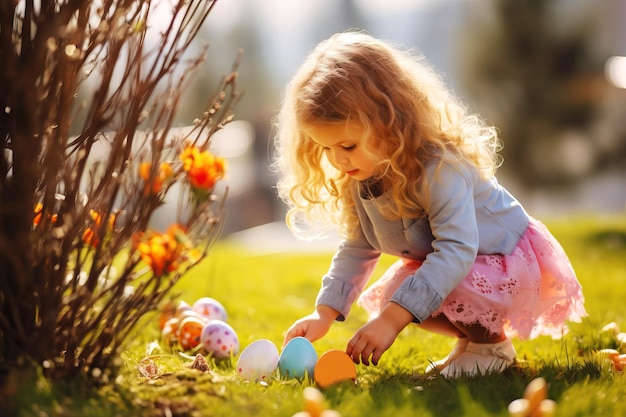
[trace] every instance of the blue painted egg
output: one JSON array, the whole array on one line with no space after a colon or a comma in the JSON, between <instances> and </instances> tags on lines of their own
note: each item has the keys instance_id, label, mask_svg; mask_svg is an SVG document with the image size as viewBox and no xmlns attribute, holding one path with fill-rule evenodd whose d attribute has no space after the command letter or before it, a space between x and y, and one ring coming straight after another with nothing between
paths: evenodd
<instances>
[{"instance_id":1,"label":"blue painted egg","mask_svg":"<svg viewBox=\"0 0 626 417\"><path fill-rule=\"evenodd\" d=\"M278 366L281 377L288 378L294 378L301 379L307 376L312 380L314 370L318 357L317 353L309 340L303 337L296 337L289 341L282 351L279 359Z\"/></svg>"}]
</instances>

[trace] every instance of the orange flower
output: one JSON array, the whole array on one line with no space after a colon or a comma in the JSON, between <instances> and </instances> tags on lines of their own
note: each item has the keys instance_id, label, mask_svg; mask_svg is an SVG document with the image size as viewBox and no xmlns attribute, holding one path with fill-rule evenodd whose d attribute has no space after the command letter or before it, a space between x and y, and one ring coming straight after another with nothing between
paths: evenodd
<instances>
[{"instance_id":1,"label":"orange flower","mask_svg":"<svg viewBox=\"0 0 626 417\"><path fill-rule=\"evenodd\" d=\"M89 214L92 219L96 224L98 226L100 225L101 221L101 215L97 212L93 210L90 210Z\"/></svg>"},{"instance_id":2,"label":"orange flower","mask_svg":"<svg viewBox=\"0 0 626 417\"><path fill-rule=\"evenodd\" d=\"M188 146L183 151L180 156L185 171L189 182L194 189L203 193L210 193L218 180L224 177L226 165L224 158L214 156L208 151L201 151L197 148L192 146Z\"/></svg>"},{"instance_id":3,"label":"orange flower","mask_svg":"<svg viewBox=\"0 0 626 417\"><path fill-rule=\"evenodd\" d=\"M191 247L191 243L185 232L184 228L178 225L173 225L164 233L153 232L146 235L139 235L135 236L137 250L138 250L143 262L147 264L156 276L166 274L178 268L180 262L184 260L183 251Z\"/></svg>"},{"instance_id":4,"label":"orange flower","mask_svg":"<svg viewBox=\"0 0 626 417\"><path fill-rule=\"evenodd\" d=\"M97 239L96 234L92 228L87 228L84 232L82 238L82 239L85 243L94 247L98 244L99 240Z\"/></svg>"},{"instance_id":5,"label":"orange flower","mask_svg":"<svg viewBox=\"0 0 626 417\"><path fill-rule=\"evenodd\" d=\"M37 202L34 209L34 213L35 215L33 219L33 226L38 226L41 220L41 218L43 210L43 205L41 202ZM54 214L50 216L47 217L54 223L56 223L58 215Z\"/></svg>"},{"instance_id":6,"label":"orange flower","mask_svg":"<svg viewBox=\"0 0 626 417\"><path fill-rule=\"evenodd\" d=\"M144 162L140 164L139 170L139 174L142 179L146 181L146 185L144 189L144 195L155 194L159 192L162 187L163 181L167 180L172 175L173 171L170 164L166 162L161 163L159 167L159 171L157 175L152 180L152 189L150 189L149 184L152 166L151 162Z\"/></svg>"},{"instance_id":7,"label":"orange flower","mask_svg":"<svg viewBox=\"0 0 626 417\"><path fill-rule=\"evenodd\" d=\"M144 262L151 267L155 275L161 275L165 272L170 272L176 268L176 259L177 257L171 249L172 247L172 238L167 235L158 235L152 237L146 241L139 243L138 249L141 257Z\"/></svg>"},{"instance_id":8,"label":"orange flower","mask_svg":"<svg viewBox=\"0 0 626 417\"><path fill-rule=\"evenodd\" d=\"M40 202L38 202L35 207L34 210L35 216L33 220L33 225L36 226L38 225L41 219L43 208L43 204Z\"/></svg>"},{"instance_id":9,"label":"orange flower","mask_svg":"<svg viewBox=\"0 0 626 417\"><path fill-rule=\"evenodd\" d=\"M96 230L100 228L101 222L101 215L97 212L93 210L90 210L90 216L94 224L94 227L87 227L84 232L82 238L83 242L95 248L100 242L100 238L97 234ZM112 230L114 226L115 222L115 214L110 214L107 225L107 232Z\"/></svg>"}]
</instances>

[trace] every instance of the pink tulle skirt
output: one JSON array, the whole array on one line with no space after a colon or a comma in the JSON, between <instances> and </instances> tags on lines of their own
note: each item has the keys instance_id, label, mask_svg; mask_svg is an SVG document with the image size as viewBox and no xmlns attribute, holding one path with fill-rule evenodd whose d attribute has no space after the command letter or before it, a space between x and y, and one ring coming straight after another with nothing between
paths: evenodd
<instances>
[{"instance_id":1,"label":"pink tulle skirt","mask_svg":"<svg viewBox=\"0 0 626 417\"><path fill-rule=\"evenodd\" d=\"M580 322L582 317L586 315L582 290L569 260L561 246L541 222L531 218L529 226L513 251L510 255L479 255L469 273L463 280L444 300L432 316L443 314L451 321L456 321L466 324L479 324L495 333L505 332L509 336L516 336L523 339L546 335L558 338L567 332L566 322ZM362 293L357 302L373 317L390 301L393 294L403 281L421 266L421 262L401 258L389 268L382 277Z\"/></svg>"}]
</instances>

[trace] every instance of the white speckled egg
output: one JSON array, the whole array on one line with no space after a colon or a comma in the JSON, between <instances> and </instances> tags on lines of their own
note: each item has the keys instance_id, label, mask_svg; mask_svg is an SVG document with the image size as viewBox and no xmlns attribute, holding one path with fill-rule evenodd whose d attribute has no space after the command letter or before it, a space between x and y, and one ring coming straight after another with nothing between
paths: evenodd
<instances>
[{"instance_id":1,"label":"white speckled egg","mask_svg":"<svg viewBox=\"0 0 626 417\"><path fill-rule=\"evenodd\" d=\"M178 330L180 322L178 318L173 317L168 320L165 323L162 330L162 338L168 348L178 341Z\"/></svg>"},{"instance_id":2,"label":"white speckled egg","mask_svg":"<svg viewBox=\"0 0 626 417\"><path fill-rule=\"evenodd\" d=\"M186 302L181 300L178 305L175 311L175 316L179 316L185 311L192 310L191 306L187 303Z\"/></svg>"},{"instance_id":3,"label":"white speckled egg","mask_svg":"<svg viewBox=\"0 0 626 417\"><path fill-rule=\"evenodd\" d=\"M266 339L259 339L247 346L242 352L237 363L237 370L238 374L243 380L254 381L263 381L269 379L272 373L277 369L279 358L278 350L272 342Z\"/></svg>"},{"instance_id":4,"label":"white speckled egg","mask_svg":"<svg viewBox=\"0 0 626 417\"><path fill-rule=\"evenodd\" d=\"M221 320L214 319L210 321L204 326L201 337L201 342L206 352L210 354L217 359L226 359L237 355L239 351L239 343L237 335L233 328L229 325Z\"/></svg>"},{"instance_id":5,"label":"white speckled egg","mask_svg":"<svg viewBox=\"0 0 626 417\"><path fill-rule=\"evenodd\" d=\"M202 297L195 301L191 307L193 311L208 319L215 319L227 322L227 314L226 310L222 304L218 301L212 298L208 297Z\"/></svg>"}]
</instances>

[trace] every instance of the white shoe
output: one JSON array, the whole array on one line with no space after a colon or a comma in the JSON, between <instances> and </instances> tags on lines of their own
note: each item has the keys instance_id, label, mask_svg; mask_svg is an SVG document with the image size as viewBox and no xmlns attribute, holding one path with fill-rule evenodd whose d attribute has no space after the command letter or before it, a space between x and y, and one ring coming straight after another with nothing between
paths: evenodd
<instances>
[{"instance_id":1,"label":"white shoe","mask_svg":"<svg viewBox=\"0 0 626 417\"><path fill-rule=\"evenodd\" d=\"M469 338L459 338L451 351L447 356L440 360L432 362L426 367L425 374L430 374L436 371L440 371L446 367L452 360L456 358L465 351L467 346L469 342Z\"/></svg>"},{"instance_id":2,"label":"white shoe","mask_svg":"<svg viewBox=\"0 0 626 417\"><path fill-rule=\"evenodd\" d=\"M467 345L465 351L451 361L445 368L441 370L441 375L447 378L456 378L462 376L474 376L489 373L499 373L515 363L516 352L510 339L505 339L504 341L492 344L481 344L470 342Z\"/></svg>"}]
</instances>

